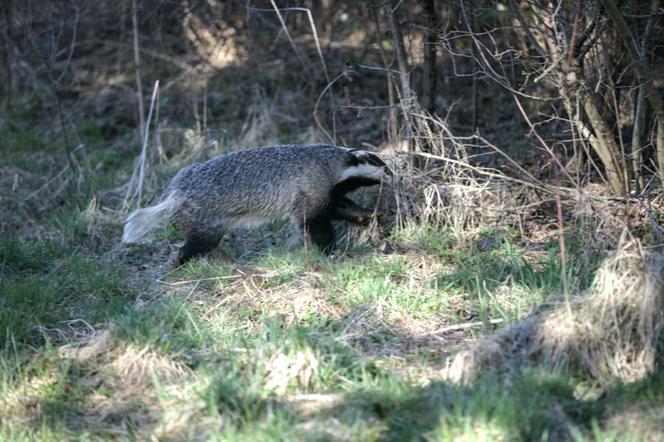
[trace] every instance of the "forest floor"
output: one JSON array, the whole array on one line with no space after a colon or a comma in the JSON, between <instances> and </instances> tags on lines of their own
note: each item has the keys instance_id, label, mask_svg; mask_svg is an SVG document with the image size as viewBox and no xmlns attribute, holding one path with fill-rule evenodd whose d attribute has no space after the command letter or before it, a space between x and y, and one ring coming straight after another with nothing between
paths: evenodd
<instances>
[{"instance_id":1,"label":"forest floor","mask_svg":"<svg viewBox=\"0 0 664 442\"><path fill-rule=\"evenodd\" d=\"M215 252L174 271L169 265L180 237L172 230L160 231L150 244L125 249L118 244L125 215L120 206L138 149L121 136L110 137L91 122L77 122L89 173L72 172L60 142L51 143L52 134L38 124L25 123L27 114L7 112L0 135L0 191L2 224L0 246L0 439L7 440L438 440L660 440L664 431L664 377L661 370L636 383L603 385L565 371L532 366L508 375L490 371L471 384L452 383L443 375L451 355L515 321L562 292L562 267L555 219L520 228L492 223L467 230L412 221L365 235L362 228L344 229L339 249L330 258L301 243L290 226L277 222L258 230L229 235ZM574 292L586 291L610 246L585 233L588 226L571 226L567 234L567 285ZM164 163L155 176L162 180L191 158ZM244 143L225 141L222 150Z\"/></svg>"}]
</instances>

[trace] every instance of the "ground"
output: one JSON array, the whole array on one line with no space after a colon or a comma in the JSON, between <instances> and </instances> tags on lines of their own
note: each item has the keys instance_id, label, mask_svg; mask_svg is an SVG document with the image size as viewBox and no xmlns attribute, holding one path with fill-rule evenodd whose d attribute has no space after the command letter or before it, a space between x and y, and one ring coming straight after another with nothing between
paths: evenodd
<instances>
[{"instance_id":1,"label":"ground","mask_svg":"<svg viewBox=\"0 0 664 442\"><path fill-rule=\"evenodd\" d=\"M62 143L48 144L49 133L16 123L27 117L7 112L1 139L0 340L0 438L7 440L427 440L659 440L664 430L664 376L658 371L637 382L603 384L566 370L529 366L509 374L489 370L472 384L454 384L444 375L451 356L563 293L563 277L569 290L582 294L590 285L600 263L611 251L610 233L584 225L582 215L566 231L566 273L564 277L556 217L537 221L540 205L520 211L531 215L524 220L508 210L499 218L485 214L489 207L460 207L458 188L448 184L449 194L438 217L405 217L403 222L365 228L343 228L338 251L328 257L300 241L290 226L279 222L254 231L230 234L213 254L174 270L169 265L181 236L167 228L156 233L149 244L128 248L118 245L126 211L122 205L138 148L119 135L112 144L94 122L77 122L85 151L85 164L68 164ZM158 194L158 186L181 165L196 158L167 155L152 170L144 190L146 201ZM207 145L208 150L225 150L244 143L240 142ZM375 201L375 192L357 195L360 200ZM507 193L500 195L504 205L528 205L505 200Z\"/></svg>"}]
</instances>

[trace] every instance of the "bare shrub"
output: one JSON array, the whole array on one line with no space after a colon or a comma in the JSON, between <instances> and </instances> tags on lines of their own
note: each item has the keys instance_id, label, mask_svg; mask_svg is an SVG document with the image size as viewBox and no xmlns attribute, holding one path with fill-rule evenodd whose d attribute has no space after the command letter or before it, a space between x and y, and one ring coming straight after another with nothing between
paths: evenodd
<instances>
[{"instance_id":1,"label":"bare shrub","mask_svg":"<svg viewBox=\"0 0 664 442\"><path fill-rule=\"evenodd\" d=\"M416 113L413 117L413 127L417 135L417 146L427 146L428 153L420 148L411 154L423 161L422 168L415 168L402 157L396 157L395 164L400 176L398 185L386 190L396 207L396 225L401 226L416 222L439 227L446 227L455 232L473 233L480 227L517 224L514 195L536 189L548 194L553 191L527 174L522 178L513 178L496 169L479 165L473 160L471 152L479 150L498 150L481 138L456 136L449 128L447 122L440 118ZM532 195L534 201L541 200L537 195Z\"/></svg>"}]
</instances>

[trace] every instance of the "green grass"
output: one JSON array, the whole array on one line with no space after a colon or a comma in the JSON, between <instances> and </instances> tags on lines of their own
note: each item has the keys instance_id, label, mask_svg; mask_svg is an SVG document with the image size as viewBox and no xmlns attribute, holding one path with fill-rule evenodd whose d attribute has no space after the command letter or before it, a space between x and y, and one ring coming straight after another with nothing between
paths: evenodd
<instances>
[{"instance_id":1,"label":"green grass","mask_svg":"<svg viewBox=\"0 0 664 442\"><path fill-rule=\"evenodd\" d=\"M0 342L6 346L9 342L33 344L47 337L43 329L60 328L63 322L81 319L94 323L106 320L108 316L123 308L128 300L123 293L123 285L115 263L101 261L93 257L83 256L74 249L68 249L61 244L50 242L23 241L11 237L0 242L0 290L3 295L0 299Z\"/></svg>"},{"instance_id":2,"label":"green grass","mask_svg":"<svg viewBox=\"0 0 664 442\"><path fill-rule=\"evenodd\" d=\"M0 419L0 437L13 440L109 438L113 420L94 426L93 397L121 397L122 378L90 384L92 366L58 357L57 348L76 336L44 333L48 329L67 330L68 321L81 319L96 327L112 326L115 341L190 368L196 376L182 382L157 381L159 367L152 367L154 380L130 401L116 419L128 438L141 438L153 431L166 409L174 411L188 403L201 403L189 427L176 430L192 436L205 420L224 423L205 430L212 440L337 440L412 440L424 437L433 440L531 440L563 437L587 440L625 439L624 429L610 426L608 416L617 415L637 403L645 410L660 410L664 401L660 374L631 386L615 386L597 399L580 399L574 391L579 381L564 374L525 369L508 378L488 374L472 386L461 387L434 380L428 383L391 369L392 357L424 369L435 361L418 352L390 354L381 351L399 348L413 336L395 332L396 320L443 318L461 322L466 311L514 318L514 312L501 311L501 306L523 298L523 311L560 290L560 267L554 247L537 266L524 261L521 250L507 239L488 250L478 250L472 244L466 248L452 242L446 232L427 231L427 251L438 258L441 270L424 279L417 262L404 255L370 254L332 260L312 251L275 249L259 256L248 271L263 276L260 284L247 291L239 284L235 266L222 259L195 260L166 278L170 285L148 296L122 278L122 266L107 255L93 256L84 247L86 231L75 208L70 216L57 216L51 226L62 233L60 241L29 241L11 237L0 242L2 348L0 390L9 398L28 385L41 410L29 421ZM310 282L342 316L320 315L314 310L295 322L265 294L282 291L316 274ZM366 306L380 303L388 312L378 323L368 322L365 338L382 350L375 354L345 338ZM334 406L300 414L287 398L299 394L340 395ZM273 389L266 384L276 369L304 363ZM652 434L660 428L658 420L644 418L640 425ZM592 269L570 267L569 278L581 278ZM226 290L236 290L235 301L219 305ZM142 409L153 410L154 422L137 417ZM134 308L135 296L147 296L142 308ZM504 299L496 292L501 285L512 295ZM20 401L4 411L26 410Z\"/></svg>"},{"instance_id":3,"label":"green grass","mask_svg":"<svg viewBox=\"0 0 664 442\"><path fill-rule=\"evenodd\" d=\"M5 134L3 138L0 141L1 152L2 151L8 154L15 154L20 153L42 151L46 146L46 144L41 137L31 130L22 130L20 131L11 131Z\"/></svg>"},{"instance_id":4,"label":"green grass","mask_svg":"<svg viewBox=\"0 0 664 442\"><path fill-rule=\"evenodd\" d=\"M28 204L19 207L47 233L26 237L10 236L0 239L0 440L145 440L158 433L162 439L271 440L630 440L662 431L664 400L661 370L634 385L615 385L599 390L590 380L575 377L575 373L551 373L530 367L507 376L488 373L470 387L442 382L438 376L447 354L494 330L484 325L452 336L424 337L426 333L447 325L499 318L512 322L562 290L562 269L556 240L544 245L538 258L528 257L516 231L485 230L471 240L457 232L416 225L390 233L397 252L382 254L370 247L352 246L350 254L328 258L314 248L274 246L269 238L287 236L284 224L275 223L238 240L228 240L208 258L193 261L173 272L164 267L155 268L144 255L150 246L118 251L121 217L89 205L99 191L119 185L126 177L129 160L113 158L102 144L105 128L91 123L79 126L80 135L90 146L90 161L105 163L101 171L72 193L67 203L38 214ZM588 287L602 254L590 251L582 238L569 236L567 280L574 291ZM71 350L91 345L104 329L111 335L111 345L89 359L67 356ZM154 250L181 238L172 228L156 233ZM319 395L312 408L302 412L294 403L302 395ZM620 416L627 416L631 425L620 424ZM582 389L600 393L581 396Z\"/></svg>"}]
</instances>

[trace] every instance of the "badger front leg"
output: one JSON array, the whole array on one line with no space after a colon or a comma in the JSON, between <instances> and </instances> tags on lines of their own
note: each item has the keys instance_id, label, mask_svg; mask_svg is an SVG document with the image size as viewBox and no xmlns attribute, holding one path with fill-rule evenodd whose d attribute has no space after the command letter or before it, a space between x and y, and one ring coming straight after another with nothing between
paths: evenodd
<instances>
[{"instance_id":1,"label":"badger front leg","mask_svg":"<svg viewBox=\"0 0 664 442\"><path fill-rule=\"evenodd\" d=\"M218 245L223 236L223 232L216 232L214 233L191 232L187 233L185 243L179 250L177 258L175 262L175 266L178 267L188 262L191 258L209 253L212 250Z\"/></svg>"},{"instance_id":2,"label":"badger front leg","mask_svg":"<svg viewBox=\"0 0 664 442\"><path fill-rule=\"evenodd\" d=\"M342 197L334 207L333 214L334 219L347 221L358 224L367 224L373 216L374 210L360 206L347 197Z\"/></svg>"},{"instance_id":3,"label":"badger front leg","mask_svg":"<svg viewBox=\"0 0 664 442\"><path fill-rule=\"evenodd\" d=\"M308 225L309 235L313 243L319 247L323 253L330 254L333 250L336 244L335 231L329 217L320 217L309 221Z\"/></svg>"}]
</instances>

